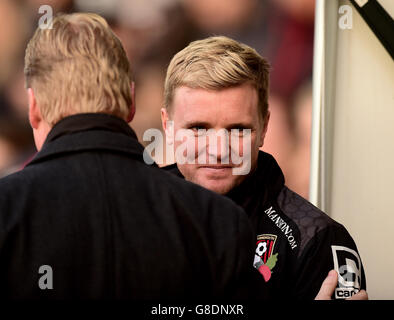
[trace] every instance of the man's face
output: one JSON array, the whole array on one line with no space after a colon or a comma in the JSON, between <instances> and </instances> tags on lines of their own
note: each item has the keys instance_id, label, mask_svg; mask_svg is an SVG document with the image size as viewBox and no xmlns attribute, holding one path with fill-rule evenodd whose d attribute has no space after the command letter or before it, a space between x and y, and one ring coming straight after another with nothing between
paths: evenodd
<instances>
[{"instance_id":1,"label":"man's face","mask_svg":"<svg viewBox=\"0 0 394 320\"><path fill-rule=\"evenodd\" d=\"M221 145L222 141L217 136L217 147L209 149L209 138L206 139L206 147L204 147L206 163L202 164L198 161L194 164L187 163L183 164L178 163L179 170L187 180L198 184L217 193L225 194L238 185L246 178L247 174L235 175L233 169L242 165L234 163L231 154L235 153L250 161L250 173L256 166L259 149L263 144L269 116L263 121L259 115L257 90L250 84L244 84L236 87L217 90L194 89L187 87L180 87L175 90L170 115L166 109L162 109L162 119L164 128L168 134L167 120L172 120L175 136L179 129L191 129L194 133L191 138L195 144L195 158L201 156L201 152L198 147L201 136L197 131L203 129L217 132L224 128L229 134L232 129L239 129L241 134L236 135L237 143L232 143L233 133L229 135L228 150L225 156ZM250 151L243 150L243 139L250 139ZM242 135L242 129L250 129L250 136ZM175 140L174 145L176 150L184 142ZM229 158L228 164L223 164L224 156ZM211 164L212 157L216 158L217 164Z\"/></svg>"}]
</instances>

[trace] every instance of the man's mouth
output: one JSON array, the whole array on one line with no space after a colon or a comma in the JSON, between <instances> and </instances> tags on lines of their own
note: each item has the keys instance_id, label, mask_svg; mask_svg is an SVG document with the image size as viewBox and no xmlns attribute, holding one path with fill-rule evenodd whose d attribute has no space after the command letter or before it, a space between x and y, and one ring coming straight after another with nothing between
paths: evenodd
<instances>
[{"instance_id":1,"label":"man's mouth","mask_svg":"<svg viewBox=\"0 0 394 320\"><path fill-rule=\"evenodd\" d=\"M220 179L226 177L228 177L232 172L233 166L229 165L224 165L218 164L220 165L208 165L200 166L199 169L208 177L212 179Z\"/></svg>"},{"instance_id":2,"label":"man's mouth","mask_svg":"<svg viewBox=\"0 0 394 320\"><path fill-rule=\"evenodd\" d=\"M205 165L198 167L200 168L216 170L231 169L234 167L231 165L225 165L219 164L217 165Z\"/></svg>"}]
</instances>

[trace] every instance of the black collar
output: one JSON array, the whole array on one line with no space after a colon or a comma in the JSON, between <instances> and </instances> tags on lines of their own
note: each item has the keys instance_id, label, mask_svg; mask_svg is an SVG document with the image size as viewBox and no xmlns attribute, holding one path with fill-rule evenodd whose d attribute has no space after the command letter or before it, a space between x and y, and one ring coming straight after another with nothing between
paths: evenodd
<instances>
[{"instance_id":1,"label":"black collar","mask_svg":"<svg viewBox=\"0 0 394 320\"><path fill-rule=\"evenodd\" d=\"M141 144L138 143L137 138L134 132L125 121L117 117L105 114L95 114L80 114L67 117L58 122L49 133L41 149L29 164L37 163L51 157L66 153L93 150L109 150L127 153L136 157L142 161L144 148Z\"/></svg>"},{"instance_id":2,"label":"black collar","mask_svg":"<svg viewBox=\"0 0 394 320\"><path fill-rule=\"evenodd\" d=\"M254 172L249 175L241 184L230 190L227 196L245 209L248 214L251 212L252 207L254 207L258 204L261 205L265 205L275 200L279 194L283 187L285 182L283 173L275 159L270 154L260 151L258 157L258 162L257 167Z\"/></svg>"},{"instance_id":3,"label":"black collar","mask_svg":"<svg viewBox=\"0 0 394 320\"><path fill-rule=\"evenodd\" d=\"M94 129L96 130L98 129L111 131L116 132L123 133L137 139L137 138L134 132L125 121L117 117L107 114L84 113L84 114L71 115L57 122L49 133L46 139L45 143L48 143L66 134L90 130Z\"/></svg>"}]
</instances>

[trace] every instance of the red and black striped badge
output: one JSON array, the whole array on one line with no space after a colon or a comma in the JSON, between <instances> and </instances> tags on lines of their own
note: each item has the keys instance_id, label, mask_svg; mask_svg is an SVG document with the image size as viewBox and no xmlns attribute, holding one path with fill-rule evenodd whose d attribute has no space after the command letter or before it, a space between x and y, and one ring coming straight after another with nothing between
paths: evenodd
<instances>
[{"instance_id":1,"label":"red and black striped badge","mask_svg":"<svg viewBox=\"0 0 394 320\"><path fill-rule=\"evenodd\" d=\"M277 238L277 236L276 235L268 234L257 235L257 241L256 245L257 245L256 253L260 256L264 263L265 264L273 252L275 243Z\"/></svg>"}]
</instances>

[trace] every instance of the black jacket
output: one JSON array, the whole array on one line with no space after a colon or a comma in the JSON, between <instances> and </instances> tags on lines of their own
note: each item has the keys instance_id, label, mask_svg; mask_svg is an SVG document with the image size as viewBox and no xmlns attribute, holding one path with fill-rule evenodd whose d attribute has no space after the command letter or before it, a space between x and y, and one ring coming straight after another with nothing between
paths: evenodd
<instances>
[{"instance_id":1,"label":"black jacket","mask_svg":"<svg viewBox=\"0 0 394 320\"><path fill-rule=\"evenodd\" d=\"M254 264L255 268L260 271L266 282L265 290L270 298L309 299L313 299L318 292L323 281L330 270L335 268L339 275L339 283L332 298L346 298L362 289L366 288L365 274L355 243L345 228L300 196L285 186L283 173L274 158L266 153L260 151L257 169L244 180L241 184L230 191L227 196L244 208L254 228L257 237ZM175 164L164 168L176 175L182 176Z\"/></svg>"},{"instance_id":2,"label":"black jacket","mask_svg":"<svg viewBox=\"0 0 394 320\"><path fill-rule=\"evenodd\" d=\"M72 116L64 119L54 126L41 150L25 169L0 180L0 296L12 298L81 298L88 299L119 298L142 299L191 299L197 297L243 297L243 282L260 277L257 272L249 273L250 264L253 259L253 232L243 210L231 201L143 162L143 148L137 141L134 133L124 121L108 115L86 114ZM53 281L49 280L51 271Z\"/></svg>"}]
</instances>

